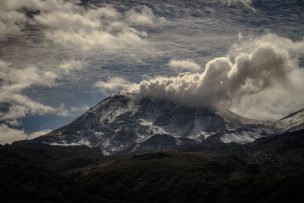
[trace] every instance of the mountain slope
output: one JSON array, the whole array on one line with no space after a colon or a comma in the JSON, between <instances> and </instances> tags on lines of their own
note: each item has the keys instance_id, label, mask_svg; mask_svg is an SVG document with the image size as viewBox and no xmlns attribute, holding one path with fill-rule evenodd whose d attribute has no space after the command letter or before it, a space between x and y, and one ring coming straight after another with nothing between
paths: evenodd
<instances>
[{"instance_id":1,"label":"mountain slope","mask_svg":"<svg viewBox=\"0 0 304 203\"><path fill-rule=\"evenodd\" d=\"M86 146L71 146L67 147L63 146L55 146L28 141L26 142L22 141L20 142L16 142L11 145L6 145L4 148L8 151L18 154L23 157L28 161L33 163L35 165L56 172L60 172L67 171L72 169L79 168L94 164L102 160L103 157L101 152L97 149L92 149Z\"/></svg>"},{"instance_id":2,"label":"mountain slope","mask_svg":"<svg viewBox=\"0 0 304 203\"><path fill-rule=\"evenodd\" d=\"M266 135L272 133L272 129L264 123L244 118L226 110L222 111L205 108L190 108L182 106L166 101L153 98L139 98L136 94L126 93L112 96L101 102L84 114L70 124L41 137L35 139L35 141L54 145L61 145L65 146L74 145L86 145L90 147L97 147L101 149L105 155L126 151L136 152L136 150L126 150L130 147L135 145L139 148L146 148L140 144L145 143L154 136L164 135L171 136L175 146L169 148L178 148L178 147L189 142L203 142L216 134L218 138L217 141L227 143L233 142L242 144L254 141L256 139ZM152 149L159 149L156 145ZM163 143L154 143L157 145Z\"/></svg>"},{"instance_id":3,"label":"mountain slope","mask_svg":"<svg viewBox=\"0 0 304 203\"><path fill-rule=\"evenodd\" d=\"M299 130L301 131L289 132L265 138L260 139L256 141L245 146L248 156L247 160L253 163L258 164L263 168L270 173L279 174L300 175L304 176L304 130Z\"/></svg>"},{"instance_id":4,"label":"mountain slope","mask_svg":"<svg viewBox=\"0 0 304 203\"><path fill-rule=\"evenodd\" d=\"M106 156L110 159L82 168L76 168L67 172L58 174L36 166L36 164L46 167L41 159L34 164L28 154L23 156L24 146L16 145L13 149L8 146L0 146L0 199L4 202L203 202L223 202L227 203L246 202L253 203L288 202L301 203L304 190L304 181L303 176L291 176L290 174L272 175L259 169L261 165L252 165L234 156L222 154L200 153L188 153L177 151L165 151L154 153L147 153L118 157ZM60 151L64 148L68 151L73 150L77 152L77 147L55 147ZM28 142L28 147L34 143ZM58 160L65 159L58 156ZM49 155L45 154L45 160Z\"/></svg>"},{"instance_id":5,"label":"mountain slope","mask_svg":"<svg viewBox=\"0 0 304 203\"><path fill-rule=\"evenodd\" d=\"M274 126L279 129L285 131L290 131L288 132L304 129L304 109L299 110L275 122Z\"/></svg>"},{"instance_id":6,"label":"mountain slope","mask_svg":"<svg viewBox=\"0 0 304 203\"><path fill-rule=\"evenodd\" d=\"M76 181L69 179L58 174L36 166L33 162L21 153L6 147L0 146L0 202L20 202L18 203L34 202L44 203L51 202L105 202L102 198L86 193Z\"/></svg>"},{"instance_id":7,"label":"mountain slope","mask_svg":"<svg viewBox=\"0 0 304 203\"><path fill-rule=\"evenodd\" d=\"M84 170L80 172L79 183L84 186L85 191L93 195L101 196L107 199L126 202L205 202L209 203L218 202L248 202L252 203L261 202L300 202L304 188L304 179L297 177L269 176L260 172L256 166L249 165L233 156L196 153L185 153L177 152L163 152L142 154L130 156L102 165L90 171Z\"/></svg>"}]
</instances>

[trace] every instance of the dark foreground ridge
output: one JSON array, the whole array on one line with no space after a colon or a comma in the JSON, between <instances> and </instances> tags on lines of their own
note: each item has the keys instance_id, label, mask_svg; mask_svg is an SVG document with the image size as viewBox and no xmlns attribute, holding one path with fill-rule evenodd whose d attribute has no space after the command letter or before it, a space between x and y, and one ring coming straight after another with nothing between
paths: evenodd
<instances>
[{"instance_id":1,"label":"dark foreground ridge","mask_svg":"<svg viewBox=\"0 0 304 203\"><path fill-rule=\"evenodd\" d=\"M97 196L94 196L85 192L77 182L62 175L38 166L30 160L30 157L23 155L21 151L16 151L6 147L0 147L0 201L3 202L95 202L103 202L103 200ZM45 158L48 159L47 155Z\"/></svg>"},{"instance_id":2,"label":"dark foreground ridge","mask_svg":"<svg viewBox=\"0 0 304 203\"><path fill-rule=\"evenodd\" d=\"M130 155L102 156L100 151L83 146L72 147L52 146L32 142L1 146L0 151L0 179L1 183L0 192L2 202L149 202L253 202L301 202L304 190L303 165L304 131L299 131L269 138L262 139L246 146L241 156L237 157L237 153L231 153L222 151L210 153L211 148L200 148L199 152L165 151Z\"/></svg>"},{"instance_id":3,"label":"dark foreground ridge","mask_svg":"<svg viewBox=\"0 0 304 203\"><path fill-rule=\"evenodd\" d=\"M107 199L124 200L132 202L144 202L148 201L155 202L285 202L289 201L296 202L297 198L301 197L304 190L304 179L296 177L282 177L268 176L260 172L256 166L250 166L233 156L205 154L201 153L167 152L154 153L135 155L115 161L94 169L89 173L86 171L81 171L79 180L86 191L90 192L90 194L98 195Z\"/></svg>"}]
</instances>

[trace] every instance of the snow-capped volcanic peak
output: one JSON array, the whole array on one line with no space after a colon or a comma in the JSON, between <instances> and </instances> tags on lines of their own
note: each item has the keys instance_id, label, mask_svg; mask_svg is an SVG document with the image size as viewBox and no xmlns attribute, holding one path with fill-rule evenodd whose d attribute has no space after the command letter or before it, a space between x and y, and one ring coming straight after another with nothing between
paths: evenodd
<instances>
[{"instance_id":1,"label":"snow-capped volcanic peak","mask_svg":"<svg viewBox=\"0 0 304 203\"><path fill-rule=\"evenodd\" d=\"M137 149L157 149L175 146L177 147L190 142L203 142L213 136L217 136L219 142L228 142L245 143L253 141L257 138L266 134L268 127L263 124L239 116L229 111L217 111L206 108L189 108L166 101L149 97L140 98L134 93L125 93L111 96L101 102L87 112L71 123L42 137L36 139L36 141L52 144L61 145L67 145L75 143L84 143L88 146L101 148L104 154L111 154L124 151L133 152ZM154 146L157 141L164 142L168 145L161 145L150 147L152 142ZM154 139L154 135L159 137ZM165 137L160 135L166 135Z\"/></svg>"}]
</instances>

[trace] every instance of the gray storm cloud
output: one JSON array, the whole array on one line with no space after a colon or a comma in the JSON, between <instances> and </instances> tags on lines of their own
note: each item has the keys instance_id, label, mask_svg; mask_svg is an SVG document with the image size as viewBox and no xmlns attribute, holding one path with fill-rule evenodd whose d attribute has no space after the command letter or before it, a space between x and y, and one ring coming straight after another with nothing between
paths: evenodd
<instances>
[{"instance_id":1,"label":"gray storm cloud","mask_svg":"<svg viewBox=\"0 0 304 203\"><path fill-rule=\"evenodd\" d=\"M16 36L22 34L22 29L29 24L35 25L43 31L45 38L59 45L76 50L97 50L109 53L116 53L120 51L133 49L136 50L142 49L148 45L146 40L147 36L146 32L134 28L133 25L148 26L148 27L158 25L166 20L165 19L154 15L153 11L149 7L144 7L130 10L125 12L121 12L109 5L84 7L80 6L79 1L49 0L0 0L0 41L11 36ZM26 15L24 11L40 11L31 18Z\"/></svg>"},{"instance_id":2,"label":"gray storm cloud","mask_svg":"<svg viewBox=\"0 0 304 203\"><path fill-rule=\"evenodd\" d=\"M228 108L242 115L258 119L276 119L300 108L304 108L304 87L303 83L304 75L304 70L299 67L298 60L303 55L304 41L299 41L295 42L285 38L270 34L254 40L244 41L233 48L227 57L216 58L207 63L203 72L199 73L184 73L180 74L176 77L164 77L160 76L150 80L145 80L140 83L139 88L140 95L166 99L184 105L192 107L220 107Z\"/></svg>"}]
</instances>

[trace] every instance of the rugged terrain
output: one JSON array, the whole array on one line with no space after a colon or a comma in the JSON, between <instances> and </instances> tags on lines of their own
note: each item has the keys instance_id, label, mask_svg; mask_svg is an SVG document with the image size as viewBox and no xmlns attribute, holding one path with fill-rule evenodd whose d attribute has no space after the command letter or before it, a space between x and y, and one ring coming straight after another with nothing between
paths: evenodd
<instances>
[{"instance_id":1,"label":"rugged terrain","mask_svg":"<svg viewBox=\"0 0 304 203\"><path fill-rule=\"evenodd\" d=\"M104 155L115 154L126 154L144 151L156 151L166 149L175 149L186 144L194 144L207 142L210 144L210 139L215 143L234 143L243 144L252 142L258 138L268 136L276 132L282 131L286 128L276 128L275 123L253 120L242 117L233 113L228 110L222 110L206 108L189 108L166 101L149 97L142 98L134 94L126 93L111 96L98 104L83 115L68 125L63 127L35 140L37 142L53 145L69 146L74 145L84 145L95 148L100 148Z\"/></svg>"},{"instance_id":2,"label":"rugged terrain","mask_svg":"<svg viewBox=\"0 0 304 203\"><path fill-rule=\"evenodd\" d=\"M45 156L45 162L50 161L49 165L39 165L39 161L30 154L23 153L19 145L1 147L0 168L1 187L0 192L2 202L89 202L190 202L301 202L301 198L304 191L304 180L302 175L291 175L287 173L283 175L274 175L275 169L269 171L257 163L253 164L232 155L224 154L193 152L169 151L131 155L120 157L107 157L89 165L74 165L75 169L70 169L59 172L54 171L58 162L51 161L57 156L52 149L46 149L48 156ZM60 160L65 160L70 157L70 153L62 153ZM69 151L69 147L56 147L62 151Z\"/></svg>"},{"instance_id":3,"label":"rugged terrain","mask_svg":"<svg viewBox=\"0 0 304 203\"><path fill-rule=\"evenodd\" d=\"M139 98L131 94L120 94L112 96L101 102L70 124L36 139L16 142L10 145L0 146L0 181L2 185L0 191L1 201L6 202L167 202L300 202L304 189L304 148L303 109L275 122L264 122L247 119L226 110L188 108L165 101L149 98Z\"/></svg>"}]
</instances>

